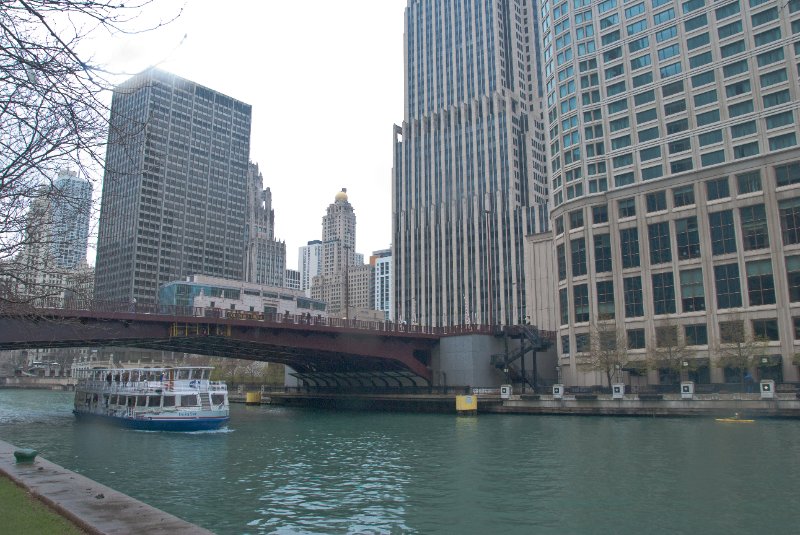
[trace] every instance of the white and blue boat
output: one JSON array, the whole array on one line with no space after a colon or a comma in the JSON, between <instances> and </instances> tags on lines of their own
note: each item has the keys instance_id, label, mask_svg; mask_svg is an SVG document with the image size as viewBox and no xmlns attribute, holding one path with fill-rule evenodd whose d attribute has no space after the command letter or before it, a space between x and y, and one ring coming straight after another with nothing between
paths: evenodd
<instances>
[{"instance_id":1,"label":"white and blue boat","mask_svg":"<svg viewBox=\"0 0 800 535\"><path fill-rule=\"evenodd\" d=\"M77 385L73 412L78 420L104 421L132 429L155 431L195 431L218 429L229 421L229 404L227 388L224 383L209 380L213 367L197 366L179 366L175 367L108 368L96 368L85 370Z\"/></svg>"}]
</instances>

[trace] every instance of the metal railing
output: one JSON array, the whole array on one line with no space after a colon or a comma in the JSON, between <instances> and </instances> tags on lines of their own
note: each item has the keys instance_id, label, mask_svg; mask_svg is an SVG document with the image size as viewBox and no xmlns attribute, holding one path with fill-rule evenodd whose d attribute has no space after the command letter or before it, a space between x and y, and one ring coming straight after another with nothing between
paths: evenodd
<instances>
[{"instance_id":1,"label":"metal railing","mask_svg":"<svg viewBox=\"0 0 800 535\"><path fill-rule=\"evenodd\" d=\"M475 324L433 327L433 326L409 324L401 322L366 320L326 317L309 313L298 314L253 312L218 308L154 304L128 303L112 301L48 297L12 307L6 306L0 312L5 315L34 316L44 316L56 310L73 313L84 312L118 314L153 315L189 318L201 317L234 321L255 321L280 325L306 325L310 327L318 327L348 329L377 332L388 332L398 334L421 334L439 336L450 336L466 334L504 334L517 335L527 326L521 325L481 325ZM550 331L538 331L541 337L554 342L557 333Z\"/></svg>"}]
</instances>

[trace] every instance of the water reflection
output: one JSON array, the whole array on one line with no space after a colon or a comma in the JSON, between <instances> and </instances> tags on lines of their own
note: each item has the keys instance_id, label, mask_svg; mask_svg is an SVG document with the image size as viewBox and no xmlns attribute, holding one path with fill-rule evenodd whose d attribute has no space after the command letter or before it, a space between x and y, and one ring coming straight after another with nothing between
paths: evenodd
<instances>
[{"instance_id":1,"label":"water reflection","mask_svg":"<svg viewBox=\"0 0 800 535\"><path fill-rule=\"evenodd\" d=\"M795 491L799 471L796 460L800 451L800 425L793 421L761 421L753 426L723 426L706 419L661 419L510 416L478 416L342 413L262 407L233 406L230 428L215 432L157 433L75 424L70 411L70 393L0 390L0 437L17 445L35 447L51 460L221 534L392 533L444 534L457 533L690 533L795 532L794 511L800 503Z\"/></svg>"}]
</instances>

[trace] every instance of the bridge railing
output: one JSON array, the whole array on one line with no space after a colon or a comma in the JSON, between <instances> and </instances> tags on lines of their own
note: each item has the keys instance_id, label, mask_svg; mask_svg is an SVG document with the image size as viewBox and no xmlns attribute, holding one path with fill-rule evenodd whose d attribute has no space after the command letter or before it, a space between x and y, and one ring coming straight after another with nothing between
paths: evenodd
<instances>
[{"instance_id":1,"label":"bridge railing","mask_svg":"<svg viewBox=\"0 0 800 535\"><path fill-rule=\"evenodd\" d=\"M326 317L312 314L267 313L217 308L142 303L69 298L48 297L36 300L24 305L19 305L12 309L5 308L2 312L9 314L32 315L44 315L46 311L55 309L74 312L115 313L170 316L190 318L203 317L231 320L258 321L268 323L315 326L362 330L376 332L423 334L442 336L473 334L515 335L522 326L510 325L485 325L475 324L433 327L402 322L382 321L351 318ZM542 337L551 340L555 340L555 332L539 331Z\"/></svg>"}]
</instances>

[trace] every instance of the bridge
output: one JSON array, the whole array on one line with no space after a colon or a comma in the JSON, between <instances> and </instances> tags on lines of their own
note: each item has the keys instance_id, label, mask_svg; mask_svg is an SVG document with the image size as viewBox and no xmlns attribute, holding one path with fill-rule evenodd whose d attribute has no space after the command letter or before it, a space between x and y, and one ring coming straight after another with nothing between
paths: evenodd
<instances>
[{"instance_id":1,"label":"bridge","mask_svg":"<svg viewBox=\"0 0 800 535\"><path fill-rule=\"evenodd\" d=\"M285 364L295 370L295 376L314 387L387 387L430 386L433 380L432 357L443 338L469 334L502 335L511 329L478 325L437 328L431 328L386 322L363 321L295 315L263 314L214 309L196 309L155 307L148 309L93 304L76 306L65 303L56 308L31 308L26 310L0 311L0 349L47 348L96 346L141 348L270 362Z\"/></svg>"}]
</instances>

